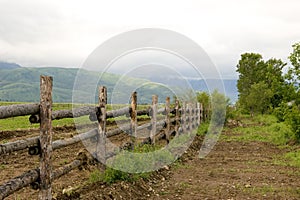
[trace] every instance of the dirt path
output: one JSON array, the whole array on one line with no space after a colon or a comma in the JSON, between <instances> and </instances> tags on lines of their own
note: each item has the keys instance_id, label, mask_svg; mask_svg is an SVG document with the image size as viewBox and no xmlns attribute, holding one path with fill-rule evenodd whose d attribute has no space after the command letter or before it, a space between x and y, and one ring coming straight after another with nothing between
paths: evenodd
<instances>
[{"instance_id":1,"label":"dirt path","mask_svg":"<svg viewBox=\"0 0 300 200\"><path fill-rule=\"evenodd\" d=\"M182 157L181 161L176 163L169 169L163 169L157 172L148 181L141 180L132 184L124 182L120 182L109 186L103 186L96 185L81 191L81 198L84 199L182 199L226 199L300 199L300 172L299 168L282 166L274 164L274 157L282 154L286 151L268 143L258 142L240 143L242 142L230 142L220 141L206 158L202 159L198 159L198 151L202 142L198 139L194 143L189 151Z\"/></svg>"},{"instance_id":2,"label":"dirt path","mask_svg":"<svg viewBox=\"0 0 300 200\"><path fill-rule=\"evenodd\" d=\"M274 157L282 153L282 151L276 147L267 143L252 142L243 144L236 142L220 142L208 156L204 159L200 159L196 156L182 165L172 171L172 176L165 181L157 183L154 188L159 196L152 199L300 199L300 183L299 168L279 166L274 164Z\"/></svg>"},{"instance_id":3,"label":"dirt path","mask_svg":"<svg viewBox=\"0 0 300 200\"><path fill-rule=\"evenodd\" d=\"M87 170L80 171L76 169L69 174L55 181L53 187L54 196L58 199L171 199L269 199L300 199L300 169L295 167L288 167L274 164L274 158L286 152L286 149L281 149L268 143L258 142L235 142L219 141L215 147L205 159L198 159L198 152L200 148L202 139L198 137L194 141L190 149L185 153L181 159L171 166L154 173L149 179L145 180L141 179L134 183L130 183L122 181L111 185L100 183L86 185L90 172ZM28 158L25 151L16 154L12 157L2 157L0 161L2 167L0 175L2 181L18 174L28 168L32 168L33 164L38 165L38 158L24 159L16 163L19 156L24 154L24 158ZM81 143L74 146L60 151L54 155L56 167L69 162L68 157L73 157L76 149L82 148ZM28 187L21 190L6 199L36 199L38 193ZM62 190L70 186L74 188L80 186L74 193L73 197L67 197L61 196ZM230 131L225 133L230 138Z\"/></svg>"}]
</instances>

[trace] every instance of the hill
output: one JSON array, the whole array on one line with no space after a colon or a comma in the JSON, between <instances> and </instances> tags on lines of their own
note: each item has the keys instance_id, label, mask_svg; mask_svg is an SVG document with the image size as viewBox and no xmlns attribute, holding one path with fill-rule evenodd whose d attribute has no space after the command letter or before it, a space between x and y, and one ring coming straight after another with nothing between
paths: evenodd
<instances>
[{"instance_id":1,"label":"hill","mask_svg":"<svg viewBox=\"0 0 300 200\"><path fill-rule=\"evenodd\" d=\"M20 68L21 66L15 63L11 63L3 62L0 61L0 70L3 69L8 69L6 70Z\"/></svg>"},{"instance_id":2,"label":"hill","mask_svg":"<svg viewBox=\"0 0 300 200\"><path fill-rule=\"evenodd\" d=\"M75 68L43 67L45 68L28 68L15 64L0 62L0 101L39 102L39 79L40 75L48 75L53 77L53 102L72 102L73 89L76 77L79 69ZM79 72L84 78L84 82L76 92L81 98L76 100L78 103L83 102L91 102L89 89L95 87L95 83L106 86L108 90L108 102L111 102L112 92L115 88L116 83L119 87L117 91L113 103L124 103L129 101L129 92L136 90L138 93L138 104L150 103L152 94L158 94L160 102L164 102L166 96L174 97L174 96L171 90L156 83L164 83L164 79L158 79L154 77L146 78L121 77L121 75L106 73L105 72L101 78L101 82L97 82L102 73L83 70ZM226 94L233 102L237 99L236 80L224 80ZM214 83L214 80L189 80L192 87L196 90L206 91L206 82ZM96 94L93 98L97 102Z\"/></svg>"},{"instance_id":3,"label":"hill","mask_svg":"<svg viewBox=\"0 0 300 200\"><path fill-rule=\"evenodd\" d=\"M35 68L17 67L19 68L0 69L0 101L39 102L39 79L40 75L48 75L53 77L53 102L72 102L73 86L79 69L73 68L61 68L55 67ZM130 91L136 90L137 86L141 86L146 83L149 83L149 80L135 78L125 77L119 82L121 76L116 74L104 73L101 78L101 82L97 82L102 73L83 70L79 73L84 77L84 83L77 92L83 98L77 99L78 103L85 102L90 102L89 95L90 97L89 89L95 87L95 83L106 86L108 90L108 102L110 102L111 93L117 83L123 87L121 88L130 88ZM137 90L139 97L139 103L150 103L152 94L158 94L161 100L164 100L166 96L172 96L172 92L167 89L155 84L151 83L146 87L142 87ZM130 93L126 92L118 91L118 95L122 101L115 99L114 103L124 103L124 99L129 100ZM97 102L97 97L95 93L95 102Z\"/></svg>"}]
</instances>

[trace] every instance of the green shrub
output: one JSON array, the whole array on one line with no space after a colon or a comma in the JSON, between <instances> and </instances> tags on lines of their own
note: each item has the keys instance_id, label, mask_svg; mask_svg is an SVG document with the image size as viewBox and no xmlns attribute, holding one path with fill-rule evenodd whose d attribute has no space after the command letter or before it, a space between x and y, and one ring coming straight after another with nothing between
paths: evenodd
<instances>
[{"instance_id":1,"label":"green shrub","mask_svg":"<svg viewBox=\"0 0 300 200\"><path fill-rule=\"evenodd\" d=\"M298 142L300 142L300 111L299 109L295 104L285 116L286 121L291 127L294 132L295 135Z\"/></svg>"}]
</instances>

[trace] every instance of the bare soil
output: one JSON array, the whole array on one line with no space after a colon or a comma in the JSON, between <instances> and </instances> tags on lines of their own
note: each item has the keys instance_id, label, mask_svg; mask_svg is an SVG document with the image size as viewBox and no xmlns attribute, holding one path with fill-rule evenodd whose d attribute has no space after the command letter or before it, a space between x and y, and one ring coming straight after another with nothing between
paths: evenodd
<instances>
[{"instance_id":1,"label":"bare soil","mask_svg":"<svg viewBox=\"0 0 300 200\"><path fill-rule=\"evenodd\" d=\"M53 182L53 195L54 199L171 199L272 199L300 199L300 169L296 167L278 165L274 164L274 158L284 154L287 150L268 143L258 142L235 142L219 141L207 157L201 160L198 156L203 137L196 137L188 151L176 162L172 165L159 170L155 172L147 179L140 179L134 182L127 182L121 181L110 185L103 183L88 184L90 172L97 168L90 165L88 169L82 170L77 169ZM5 155L0 157L0 184L30 169L38 167L38 156L31 156L25 151L16 152L11 155ZM79 150L83 148L83 144L79 143L74 145L55 151L53 155L53 167L54 169L72 161ZM38 135L38 131L20 131L18 132L10 132L0 133L0 140L6 139L10 141ZM37 199L38 191L27 187L6 198L9 199ZM54 131L61 138L72 137L75 132L74 128L65 127ZM128 139L127 135L121 135L113 139L118 143ZM62 194L62 190L70 189L74 190L70 196ZM230 137L231 133L230 130L223 133Z\"/></svg>"}]
</instances>

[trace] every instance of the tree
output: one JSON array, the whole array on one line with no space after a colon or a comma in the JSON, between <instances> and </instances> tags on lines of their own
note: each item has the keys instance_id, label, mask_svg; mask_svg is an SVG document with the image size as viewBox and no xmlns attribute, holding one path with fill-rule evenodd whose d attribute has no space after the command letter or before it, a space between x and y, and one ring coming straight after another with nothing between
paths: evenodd
<instances>
[{"instance_id":1,"label":"tree","mask_svg":"<svg viewBox=\"0 0 300 200\"><path fill-rule=\"evenodd\" d=\"M295 94L294 100L296 100L297 104L300 104L300 42L299 42L292 45L293 49L293 52L290 54L289 59L292 65L292 67L290 67L287 74L287 78L292 86L295 90Z\"/></svg>"},{"instance_id":2,"label":"tree","mask_svg":"<svg viewBox=\"0 0 300 200\"><path fill-rule=\"evenodd\" d=\"M283 61L279 59L271 58L266 63L266 67L264 80L261 80L266 83L268 87L272 92L272 96L270 99L272 107L273 108L278 107L284 98L285 94L288 89L287 85L285 83L284 77L282 72L283 68L287 65Z\"/></svg>"},{"instance_id":3,"label":"tree","mask_svg":"<svg viewBox=\"0 0 300 200\"><path fill-rule=\"evenodd\" d=\"M210 97L208 93L206 92L197 92L197 101L201 103L202 103L202 104L204 108L208 108L210 105Z\"/></svg>"},{"instance_id":4,"label":"tree","mask_svg":"<svg viewBox=\"0 0 300 200\"><path fill-rule=\"evenodd\" d=\"M237 67L237 72L239 72L239 79L237 85L239 93L239 102L242 107L253 114L253 112L265 112L267 108L274 108L278 106L282 101L287 90L282 72L282 69L287 65L279 59L272 58L265 62L260 54L250 53L246 53L241 55L241 59ZM261 91L262 93L264 92L268 95L267 98L263 98L265 104L262 108L262 110L253 107L253 103L249 102L250 100L254 102L259 102L262 106L261 98L259 94L259 89L265 90L263 89L267 88L267 91ZM254 96L257 94L259 96ZM261 99L254 99L259 98Z\"/></svg>"},{"instance_id":5,"label":"tree","mask_svg":"<svg viewBox=\"0 0 300 200\"><path fill-rule=\"evenodd\" d=\"M260 54L250 53L246 53L241 55L241 58L237 66L237 72L239 72L239 80L238 78L237 86L239 94L239 101L241 105L247 109L246 104L247 98L250 93L251 86L256 83L260 81L261 81L262 72L266 65L262 59L262 57Z\"/></svg>"},{"instance_id":6,"label":"tree","mask_svg":"<svg viewBox=\"0 0 300 200\"><path fill-rule=\"evenodd\" d=\"M250 92L247 99L245 103L250 109L251 116L253 116L255 112L259 112L263 114L264 113L268 110L271 105L270 99L272 98L273 94L272 90L269 88L267 84L261 81L261 82L253 84L251 87Z\"/></svg>"}]
</instances>

